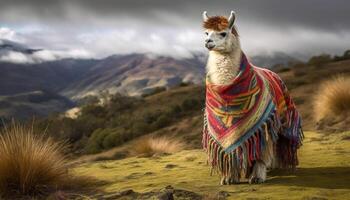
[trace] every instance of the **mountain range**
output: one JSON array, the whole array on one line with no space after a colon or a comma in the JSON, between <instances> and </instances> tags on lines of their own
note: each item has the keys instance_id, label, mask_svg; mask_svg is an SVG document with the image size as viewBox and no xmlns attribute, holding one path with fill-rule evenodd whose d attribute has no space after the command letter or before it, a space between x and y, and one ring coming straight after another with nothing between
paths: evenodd
<instances>
[{"instance_id":1,"label":"mountain range","mask_svg":"<svg viewBox=\"0 0 350 200\"><path fill-rule=\"evenodd\" d=\"M150 54L140 54L116 55L109 56L101 59L86 59L60 58L50 61L39 59L37 55L43 49L30 48L18 43L7 40L0 40L0 98L0 106L12 96L16 96L16 98L10 101L17 101L22 102L26 100L26 96L34 92L37 95L42 95L40 104L44 105L47 102L47 107L51 107L59 101L60 103L59 109L54 111L62 111L74 105L73 101L75 101L90 95L99 95L100 92L107 91L110 93L121 93L125 95L136 96L149 93L155 89L161 87L169 88L178 85L183 82L190 82L196 84L202 84L204 79L206 55L202 54L193 54L192 58L181 59ZM287 62L295 59L283 53L277 53L274 55L254 57L252 59L258 65L263 64L264 66ZM14 62L4 59L12 54L21 57L26 57L30 62ZM45 116L46 114L50 113L50 109L35 109L35 105L31 112ZM9 112L0 112L2 116L12 116L13 111ZM18 110L17 106L22 104L12 104L13 110ZM47 93L56 95L43 95ZM52 98L56 101L53 103Z\"/></svg>"}]
</instances>

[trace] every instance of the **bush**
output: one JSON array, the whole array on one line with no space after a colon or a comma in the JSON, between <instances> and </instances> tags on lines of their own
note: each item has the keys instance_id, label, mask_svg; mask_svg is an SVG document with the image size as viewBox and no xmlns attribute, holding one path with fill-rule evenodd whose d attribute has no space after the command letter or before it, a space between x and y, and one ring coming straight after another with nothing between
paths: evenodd
<instances>
[{"instance_id":1,"label":"bush","mask_svg":"<svg viewBox=\"0 0 350 200\"><path fill-rule=\"evenodd\" d=\"M325 82L320 86L316 95L314 99L314 109L315 119L318 121L328 116L334 116L346 114L350 113L350 77L338 76L334 78Z\"/></svg>"},{"instance_id":2,"label":"bush","mask_svg":"<svg viewBox=\"0 0 350 200\"><path fill-rule=\"evenodd\" d=\"M309 67L311 67L306 64L301 62L299 63L297 63L292 66L292 69L294 76L299 76L297 77L307 75L308 71L309 73Z\"/></svg>"},{"instance_id":3,"label":"bush","mask_svg":"<svg viewBox=\"0 0 350 200\"><path fill-rule=\"evenodd\" d=\"M106 111L105 107L104 107L100 105L94 105L90 104L92 105L87 105L82 107L81 111L81 115L92 115L96 117L103 117L105 116L107 111Z\"/></svg>"},{"instance_id":4,"label":"bush","mask_svg":"<svg viewBox=\"0 0 350 200\"><path fill-rule=\"evenodd\" d=\"M79 107L90 104L98 104L100 101L98 97L98 96L93 95L89 95L82 98L83 99L78 99L77 102L76 102Z\"/></svg>"},{"instance_id":5,"label":"bush","mask_svg":"<svg viewBox=\"0 0 350 200\"><path fill-rule=\"evenodd\" d=\"M104 148L103 147L103 141L105 137L109 134L108 131L109 130L100 129L96 129L92 134L89 139L86 145L85 149L86 153L93 154L93 153L97 153L101 152Z\"/></svg>"},{"instance_id":6,"label":"bush","mask_svg":"<svg viewBox=\"0 0 350 200\"><path fill-rule=\"evenodd\" d=\"M178 116L182 111L180 106L178 105L174 105L170 107L170 109L169 113L171 113L171 115L176 116Z\"/></svg>"},{"instance_id":7,"label":"bush","mask_svg":"<svg viewBox=\"0 0 350 200\"><path fill-rule=\"evenodd\" d=\"M335 61L347 60L350 59L350 50L347 50L347 52L346 50L342 56L336 56L332 59Z\"/></svg>"},{"instance_id":8,"label":"bush","mask_svg":"<svg viewBox=\"0 0 350 200\"><path fill-rule=\"evenodd\" d=\"M109 149L121 144L128 139L128 132L121 129L117 129L108 128L104 129L99 129L95 130L89 139L86 145L85 149L86 153L91 153L89 154L97 153L101 152L101 151Z\"/></svg>"},{"instance_id":9,"label":"bush","mask_svg":"<svg viewBox=\"0 0 350 200\"><path fill-rule=\"evenodd\" d=\"M74 126L74 132L70 134L72 135L70 137L76 136L75 137L76 140L80 139L83 135L90 136L93 132L95 130L99 128L103 128L106 121L104 118L100 118L93 115L81 115L75 120L74 121L73 128Z\"/></svg>"},{"instance_id":10,"label":"bush","mask_svg":"<svg viewBox=\"0 0 350 200\"><path fill-rule=\"evenodd\" d=\"M201 104L197 99L186 99L182 102L181 109L181 110L185 111L190 110L194 110L200 108Z\"/></svg>"},{"instance_id":11,"label":"bush","mask_svg":"<svg viewBox=\"0 0 350 200\"><path fill-rule=\"evenodd\" d=\"M118 145L122 143L123 142L123 138L121 134L117 132L113 132L109 134L103 139L103 141L102 145L104 149L109 149Z\"/></svg>"},{"instance_id":12,"label":"bush","mask_svg":"<svg viewBox=\"0 0 350 200\"><path fill-rule=\"evenodd\" d=\"M171 118L165 113L166 114L162 114L155 122L155 126L157 129L162 128L166 126L171 122Z\"/></svg>"},{"instance_id":13,"label":"bush","mask_svg":"<svg viewBox=\"0 0 350 200\"><path fill-rule=\"evenodd\" d=\"M152 128L150 124L145 122L146 121L140 120L134 120L136 121L132 124L131 129L131 133L134 133L132 134L130 135L132 136L139 136L152 130Z\"/></svg>"},{"instance_id":14,"label":"bush","mask_svg":"<svg viewBox=\"0 0 350 200\"><path fill-rule=\"evenodd\" d=\"M136 105L141 102L140 100L134 97L129 97L118 94L116 94L111 97L109 102L107 104L107 109L109 113L110 116L114 116L115 113L119 113L122 111L129 110L133 108Z\"/></svg>"},{"instance_id":15,"label":"bush","mask_svg":"<svg viewBox=\"0 0 350 200\"><path fill-rule=\"evenodd\" d=\"M42 194L50 190L54 190L58 187L62 186L68 177L67 171L68 163L62 152L66 149L64 144L55 142L50 138L44 138L43 136L34 134L32 128L28 128L24 126L14 124L10 127L5 127L0 134L0 193L3 195L17 194L26 195L33 195Z\"/></svg>"},{"instance_id":16,"label":"bush","mask_svg":"<svg viewBox=\"0 0 350 200\"><path fill-rule=\"evenodd\" d=\"M327 54L323 54L321 55L312 57L308 62L309 65L320 66L327 63L331 62L332 60L331 56Z\"/></svg>"}]
</instances>

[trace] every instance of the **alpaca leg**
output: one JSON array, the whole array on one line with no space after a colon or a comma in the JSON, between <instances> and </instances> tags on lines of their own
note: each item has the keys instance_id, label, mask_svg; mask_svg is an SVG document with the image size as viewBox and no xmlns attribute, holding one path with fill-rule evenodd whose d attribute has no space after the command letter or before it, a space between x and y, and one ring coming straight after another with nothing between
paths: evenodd
<instances>
[{"instance_id":1,"label":"alpaca leg","mask_svg":"<svg viewBox=\"0 0 350 200\"><path fill-rule=\"evenodd\" d=\"M223 176L221 179L220 184L222 185L226 185L239 184L240 182L240 176L237 174L235 174L229 177L227 177Z\"/></svg>"},{"instance_id":2,"label":"alpaca leg","mask_svg":"<svg viewBox=\"0 0 350 200\"><path fill-rule=\"evenodd\" d=\"M276 160L276 156L274 152L274 144L272 140L271 136L268 136L269 138L267 142L267 145L262 155L261 159L267 168L275 168L276 164L275 165Z\"/></svg>"},{"instance_id":3,"label":"alpaca leg","mask_svg":"<svg viewBox=\"0 0 350 200\"><path fill-rule=\"evenodd\" d=\"M256 161L255 165L254 165L252 173L249 179L249 183L252 184L257 184L265 182L266 178L266 165L261 161Z\"/></svg>"},{"instance_id":4,"label":"alpaca leg","mask_svg":"<svg viewBox=\"0 0 350 200\"><path fill-rule=\"evenodd\" d=\"M220 184L223 185L228 185L229 183L227 177L223 176L221 178Z\"/></svg>"},{"instance_id":5,"label":"alpaca leg","mask_svg":"<svg viewBox=\"0 0 350 200\"><path fill-rule=\"evenodd\" d=\"M232 176L231 176L229 180L229 184L239 184L240 182L240 176L238 173L236 176L236 174Z\"/></svg>"},{"instance_id":6,"label":"alpaca leg","mask_svg":"<svg viewBox=\"0 0 350 200\"><path fill-rule=\"evenodd\" d=\"M240 182L240 171L238 170L233 169L233 174L232 172L231 176L226 176L228 177L222 176L221 181L221 185L226 185L239 184Z\"/></svg>"},{"instance_id":7,"label":"alpaca leg","mask_svg":"<svg viewBox=\"0 0 350 200\"><path fill-rule=\"evenodd\" d=\"M249 178L249 183L252 184L261 183L265 182L266 178L267 168L275 168L275 164L276 156L274 152L274 144L272 139L269 135L268 137L269 137L267 141L267 146L264 151L262 155L261 160L257 160L254 165L253 168L252 172Z\"/></svg>"}]
</instances>

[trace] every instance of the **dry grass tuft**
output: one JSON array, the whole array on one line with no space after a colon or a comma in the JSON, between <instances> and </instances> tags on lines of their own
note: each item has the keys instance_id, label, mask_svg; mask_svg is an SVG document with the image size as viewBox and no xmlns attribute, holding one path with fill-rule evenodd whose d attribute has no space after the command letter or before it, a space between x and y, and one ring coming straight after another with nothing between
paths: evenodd
<instances>
[{"instance_id":1,"label":"dry grass tuft","mask_svg":"<svg viewBox=\"0 0 350 200\"><path fill-rule=\"evenodd\" d=\"M141 139L139 140L134 143L134 147L132 151L132 154L136 155L140 155L148 157L151 156L158 154L165 154L163 153L169 154L177 152L183 150L185 146L185 144L181 141L177 139L165 137L161 137L157 138L149 137L151 138Z\"/></svg>"},{"instance_id":2,"label":"dry grass tuft","mask_svg":"<svg viewBox=\"0 0 350 200\"><path fill-rule=\"evenodd\" d=\"M323 83L319 88L314 100L314 115L316 120L318 121L327 117L337 116L342 115L347 115L350 111L350 77L338 76L334 78Z\"/></svg>"},{"instance_id":3,"label":"dry grass tuft","mask_svg":"<svg viewBox=\"0 0 350 200\"><path fill-rule=\"evenodd\" d=\"M0 131L0 196L36 196L47 195L51 192L67 187L69 180L75 180L68 175L68 167L69 163L63 153L67 147L63 143L59 143L50 138L44 137L43 134L39 135L33 132L33 128L13 123L10 127L6 127Z\"/></svg>"}]
</instances>

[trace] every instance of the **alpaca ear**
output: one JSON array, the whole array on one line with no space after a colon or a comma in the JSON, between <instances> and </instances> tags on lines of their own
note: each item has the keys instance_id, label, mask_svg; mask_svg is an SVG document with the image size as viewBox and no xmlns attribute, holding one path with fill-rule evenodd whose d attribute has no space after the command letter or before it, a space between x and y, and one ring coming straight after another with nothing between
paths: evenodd
<instances>
[{"instance_id":1,"label":"alpaca ear","mask_svg":"<svg viewBox=\"0 0 350 200\"><path fill-rule=\"evenodd\" d=\"M236 16L235 12L233 11L232 10L228 19L229 24L229 28L232 29L232 27L233 27Z\"/></svg>"},{"instance_id":2,"label":"alpaca ear","mask_svg":"<svg viewBox=\"0 0 350 200\"><path fill-rule=\"evenodd\" d=\"M207 11L204 11L202 15L203 19L203 21L207 21L209 17L208 18Z\"/></svg>"}]
</instances>

